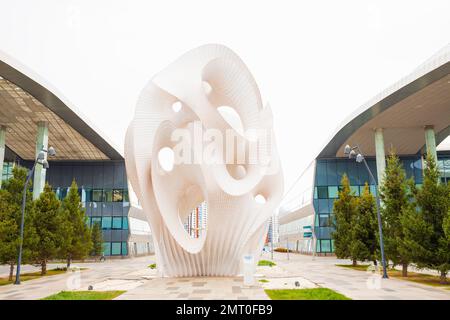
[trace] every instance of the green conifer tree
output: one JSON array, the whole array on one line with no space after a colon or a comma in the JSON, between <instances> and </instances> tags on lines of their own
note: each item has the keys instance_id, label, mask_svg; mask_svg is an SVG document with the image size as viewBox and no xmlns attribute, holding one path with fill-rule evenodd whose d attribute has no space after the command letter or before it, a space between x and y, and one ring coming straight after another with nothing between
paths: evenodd
<instances>
[{"instance_id":1,"label":"green conifer tree","mask_svg":"<svg viewBox=\"0 0 450 320\"><path fill-rule=\"evenodd\" d=\"M333 210L335 217L333 224L335 229L332 233L332 237L334 240L335 253L337 257L343 259L352 257L351 253L352 235L352 222L356 213L357 201L355 196L351 191L348 178L345 174L342 178L341 183L342 187L339 193L339 198L335 200ZM357 261L353 259L353 264L356 265Z\"/></svg>"},{"instance_id":2,"label":"green conifer tree","mask_svg":"<svg viewBox=\"0 0 450 320\"><path fill-rule=\"evenodd\" d=\"M101 227L100 223L94 223L92 227L91 232L92 249L90 254L95 258L96 258L102 254L103 250L103 240Z\"/></svg>"},{"instance_id":3,"label":"green conifer tree","mask_svg":"<svg viewBox=\"0 0 450 320\"><path fill-rule=\"evenodd\" d=\"M35 210L33 216L33 222L37 235L38 240L35 249L35 260L41 267L41 274L44 275L47 273L47 264L49 260L56 258L66 236L65 232L65 228L61 227L64 225L65 221L64 213L61 207L61 203L57 198L50 186L46 184L43 191L35 202Z\"/></svg>"},{"instance_id":4,"label":"green conifer tree","mask_svg":"<svg viewBox=\"0 0 450 320\"><path fill-rule=\"evenodd\" d=\"M396 265L402 265L402 275L407 277L407 272L408 266L411 261L411 256L409 250L405 248L405 244L404 239L405 237L401 221L402 212L406 212L410 210L412 195L410 186L412 182L407 180L405 172L399 159L392 149L387 159L387 165L385 170L383 182L380 186L380 197L382 201L381 212L383 224L383 238L386 257L386 261L391 261Z\"/></svg>"},{"instance_id":5,"label":"green conifer tree","mask_svg":"<svg viewBox=\"0 0 450 320\"><path fill-rule=\"evenodd\" d=\"M87 218L78 193L78 187L75 181L73 181L66 197L63 199L62 206L64 214L64 221L63 225L65 230L65 236L64 241L61 247L60 255L64 256L67 261L67 268L69 268L73 259L85 259L89 254L92 246L91 237L91 232L87 222Z\"/></svg>"},{"instance_id":6,"label":"green conifer tree","mask_svg":"<svg viewBox=\"0 0 450 320\"><path fill-rule=\"evenodd\" d=\"M404 219L403 224L405 229L407 229L407 241L413 254L414 262L421 268L428 268L440 271L440 280L442 284L447 282L447 274L450 269L450 243L448 227L449 221L450 199L450 189L448 185L439 182L439 173L436 162L431 153L428 153L425 163L423 182L422 187L417 190L416 197L418 210L410 210Z\"/></svg>"},{"instance_id":7,"label":"green conifer tree","mask_svg":"<svg viewBox=\"0 0 450 320\"><path fill-rule=\"evenodd\" d=\"M11 281L13 277L14 267L17 261L20 242L21 208L22 209L23 191L27 175L27 169L16 165L13 169L13 176L8 180L4 182L3 187L0 191L0 264L6 264L10 266L9 279ZM34 228L30 222L34 206L31 193L28 189L26 199L24 229L24 240L22 248L22 262L27 264L32 258L32 248L37 239Z\"/></svg>"},{"instance_id":8,"label":"green conifer tree","mask_svg":"<svg viewBox=\"0 0 450 320\"><path fill-rule=\"evenodd\" d=\"M351 229L352 239L350 247L350 253L352 261L364 261L368 260L373 261L376 265L378 244L377 237L377 228L376 205L374 196L370 192L369 186L366 181L364 189L360 197L357 201L357 207L352 222Z\"/></svg>"}]
</instances>

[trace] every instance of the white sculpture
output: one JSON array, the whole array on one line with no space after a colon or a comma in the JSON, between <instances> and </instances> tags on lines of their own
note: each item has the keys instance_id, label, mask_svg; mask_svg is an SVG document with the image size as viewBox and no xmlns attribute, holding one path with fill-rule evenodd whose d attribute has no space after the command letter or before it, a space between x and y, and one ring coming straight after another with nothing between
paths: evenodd
<instances>
[{"instance_id":1,"label":"white sculpture","mask_svg":"<svg viewBox=\"0 0 450 320\"><path fill-rule=\"evenodd\" d=\"M268 220L279 203L283 190L283 180L278 157L272 135L272 118L269 106L263 108L258 87L249 71L237 55L229 49L220 45L205 45L188 52L155 76L142 91L137 104L134 117L128 129L125 144L125 154L127 175L151 226L158 269L161 276L221 276L236 275L241 272L243 255L253 255L258 260L268 229ZM207 228L199 238L192 238L186 231L183 224L190 212L205 200L208 208ZM225 106L233 108L239 116L243 127L241 132L221 115L218 108ZM159 152L168 148L174 152L173 164L166 168L159 160Z\"/></svg>"}]
</instances>

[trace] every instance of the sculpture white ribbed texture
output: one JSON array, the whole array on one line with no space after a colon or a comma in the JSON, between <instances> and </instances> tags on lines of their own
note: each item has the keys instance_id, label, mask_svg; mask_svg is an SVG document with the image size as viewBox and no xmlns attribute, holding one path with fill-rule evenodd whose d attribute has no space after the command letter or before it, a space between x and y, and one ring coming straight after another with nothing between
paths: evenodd
<instances>
[{"instance_id":1,"label":"sculpture white ribbed texture","mask_svg":"<svg viewBox=\"0 0 450 320\"><path fill-rule=\"evenodd\" d=\"M272 118L269 106L263 108L258 87L249 71L237 55L226 47L215 44L202 46L188 52L154 77L142 91L137 104L134 117L128 129L125 144L125 154L127 175L151 226L158 269L161 276L220 276L235 275L241 272L243 255L252 254L257 262L267 233L268 221L279 202L283 191L283 179L274 142L268 143L260 139L249 138L247 134L237 134L237 141L243 145L247 155L244 161L238 161L239 155L232 157L233 163L228 163L221 152L207 154L204 144L200 148L195 141L190 141L189 149L177 154L172 170L164 170L158 159L158 152L164 148L177 149L177 141L173 141L174 134L178 129L195 135L198 128L205 137L211 132L226 135L226 131L234 130L217 109L222 106L228 106L234 109L240 117L244 131L255 130L272 133ZM193 238L184 230L183 222L192 210L205 200L208 205L207 230L198 238ZM251 152L255 146L267 156L267 163L261 163ZM209 139L209 146L221 150L222 146L217 139ZM186 160L187 150L193 154L192 162L180 161L183 156ZM264 205L255 200L256 195L265 198ZM181 110L173 109L175 103L181 103Z\"/></svg>"}]
</instances>

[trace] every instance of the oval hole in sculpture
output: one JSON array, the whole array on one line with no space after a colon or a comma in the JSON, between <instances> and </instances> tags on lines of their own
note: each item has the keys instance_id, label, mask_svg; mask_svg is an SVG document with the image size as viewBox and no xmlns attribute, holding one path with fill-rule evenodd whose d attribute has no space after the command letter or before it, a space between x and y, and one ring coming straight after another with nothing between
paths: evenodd
<instances>
[{"instance_id":1,"label":"oval hole in sculpture","mask_svg":"<svg viewBox=\"0 0 450 320\"><path fill-rule=\"evenodd\" d=\"M241 135L245 134L244 133L244 127L241 118L234 108L227 106L219 106L217 109L223 118L235 131Z\"/></svg>"},{"instance_id":2,"label":"oval hole in sculpture","mask_svg":"<svg viewBox=\"0 0 450 320\"><path fill-rule=\"evenodd\" d=\"M174 153L172 149L168 147L161 148L158 154L158 159L160 167L164 170L168 172L172 171L174 166Z\"/></svg>"},{"instance_id":3,"label":"oval hole in sculpture","mask_svg":"<svg viewBox=\"0 0 450 320\"><path fill-rule=\"evenodd\" d=\"M226 166L227 170L232 177L237 180L243 179L246 175L246 168L242 165L231 164L227 164Z\"/></svg>"},{"instance_id":4,"label":"oval hole in sculpture","mask_svg":"<svg viewBox=\"0 0 450 320\"><path fill-rule=\"evenodd\" d=\"M256 198L254 198L256 203L260 204L264 204L266 203L266 199L263 195L259 194L254 197Z\"/></svg>"},{"instance_id":5,"label":"oval hole in sculpture","mask_svg":"<svg viewBox=\"0 0 450 320\"><path fill-rule=\"evenodd\" d=\"M186 231L190 238L196 239L200 239L206 235L207 225L207 221L208 207L206 201L203 201L193 209L187 216L183 221L183 225Z\"/></svg>"},{"instance_id":6,"label":"oval hole in sculpture","mask_svg":"<svg viewBox=\"0 0 450 320\"><path fill-rule=\"evenodd\" d=\"M179 101L178 101L172 104L172 110L177 113L182 109L182 103Z\"/></svg>"},{"instance_id":7,"label":"oval hole in sculpture","mask_svg":"<svg viewBox=\"0 0 450 320\"><path fill-rule=\"evenodd\" d=\"M204 81L203 80L202 85L203 89L206 95L208 95L212 92L212 88L210 84L208 83L210 82Z\"/></svg>"}]
</instances>

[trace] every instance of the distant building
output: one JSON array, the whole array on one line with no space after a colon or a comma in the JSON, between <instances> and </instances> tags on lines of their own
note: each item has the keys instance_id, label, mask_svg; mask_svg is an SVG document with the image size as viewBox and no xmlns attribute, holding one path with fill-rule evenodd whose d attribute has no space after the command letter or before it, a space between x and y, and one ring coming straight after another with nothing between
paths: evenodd
<instances>
[{"instance_id":1,"label":"distant building","mask_svg":"<svg viewBox=\"0 0 450 320\"><path fill-rule=\"evenodd\" d=\"M360 146L378 185L382 179L385 167L385 157L393 147L402 162L408 178L412 176L417 186L422 183L423 160L426 153L431 152L437 160L442 183L450 183L450 152L447 146L438 146L450 135L450 44L410 74L382 92L350 116L337 131L301 176L295 188L296 192L282 204L279 215L280 242L295 250L310 253L314 250L318 253L325 254L334 252L334 242L332 238L333 204L338 195L341 178L345 173L349 178L352 190L357 196L361 193L365 183L369 183L371 192L376 193L376 187L370 179L364 164L355 162L355 159L349 159L343 153L345 145Z\"/></svg>"},{"instance_id":2,"label":"distant building","mask_svg":"<svg viewBox=\"0 0 450 320\"><path fill-rule=\"evenodd\" d=\"M31 169L38 152L52 146L56 151L56 156L47 159L50 167L46 170L42 165L37 165L33 178L33 197L37 198L43 189L45 182L50 184L59 199L64 199L73 180L77 182L82 204L85 208L89 224L99 223L103 231L103 255L122 257L132 255L152 253L152 242L150 230L145 216L133 201L133 195L129 192L124 160L123 156L96 130L53 88L38 76L7 55L0 52L0 167L2 171L0 183L12 176L12 168L17 164Z\"/></svg>"}]
</instances>

